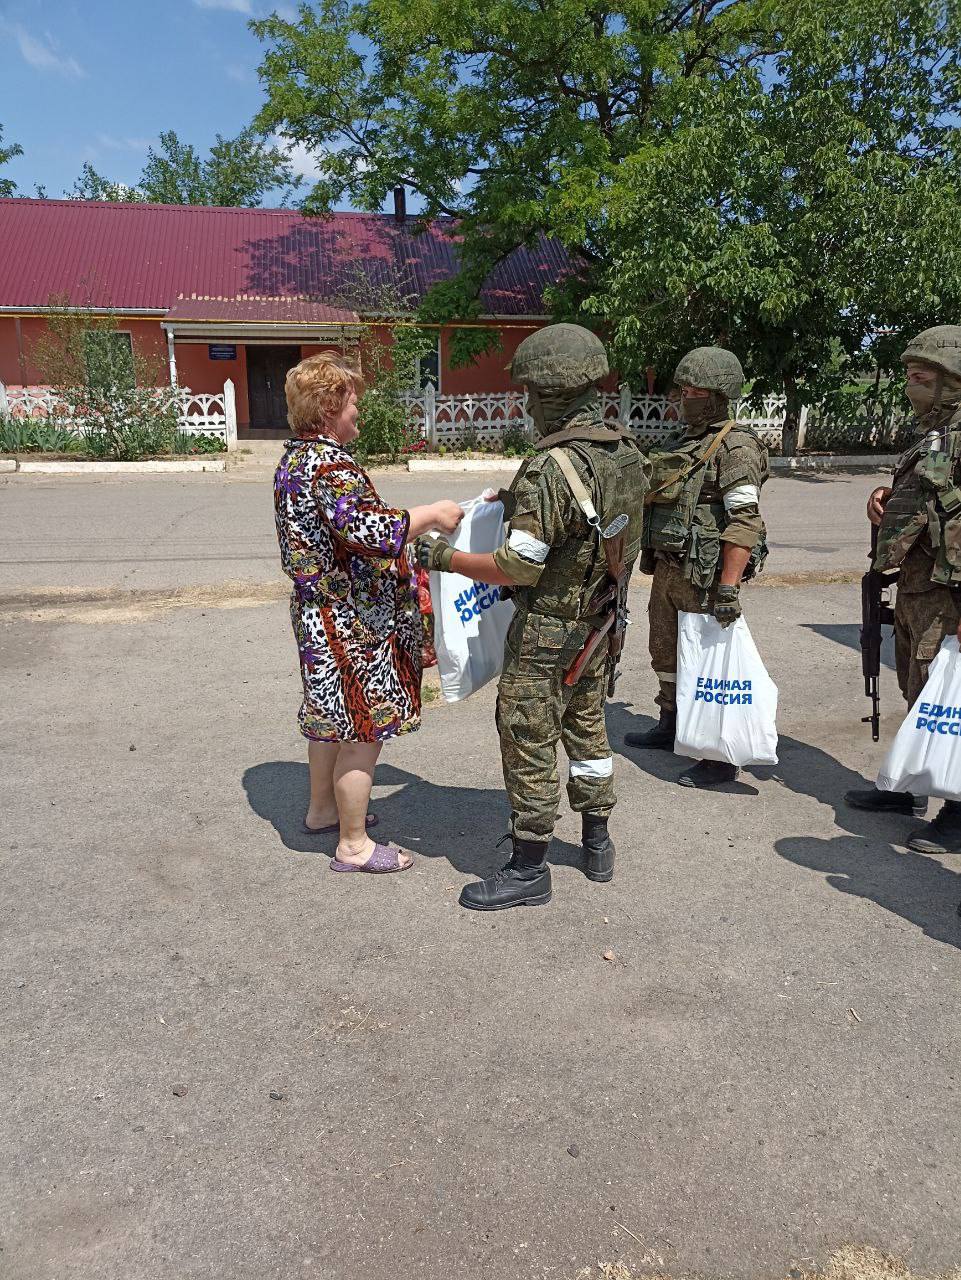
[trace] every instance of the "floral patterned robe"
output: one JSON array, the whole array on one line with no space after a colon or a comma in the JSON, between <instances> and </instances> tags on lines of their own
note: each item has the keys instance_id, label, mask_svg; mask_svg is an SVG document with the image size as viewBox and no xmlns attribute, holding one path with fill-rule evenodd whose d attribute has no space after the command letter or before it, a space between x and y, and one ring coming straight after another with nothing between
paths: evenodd
<instances>
[{"instance_id":1,"label":"floral patterned robe","mask_svg":"<svg viewBox=\"0 0 961 1280\"><path fill-rule=\"evenodd\" d=\"M411 550L405 545L409 523L409 512L384 506L366 474L342 445L324 437L315 440L289 439L274 478L275 516L283 570L292 579L291 616L299 651L304 693L299 719L301 731L309 739L326 742L376 742L419 728L423 631Z\"/></svg>"}]
</instances>

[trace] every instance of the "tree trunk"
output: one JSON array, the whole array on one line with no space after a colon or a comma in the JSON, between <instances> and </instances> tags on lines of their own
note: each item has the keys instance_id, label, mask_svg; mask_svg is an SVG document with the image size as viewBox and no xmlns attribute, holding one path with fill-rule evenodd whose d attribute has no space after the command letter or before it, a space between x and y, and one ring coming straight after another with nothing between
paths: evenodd
<instances>
[{"instance_id":1,"label":"tree trunk","mask_svg":"<svg viewBox=\"0 0 961 1280\"><path fill-rule=\"evenodd\" d=\"M793 457L797 455L800 442L802 404L794 375L785 374L783 380L786 402L785 417L782 432L782 445L781 450L782 456Z\"/></svg>"}]
</instances>

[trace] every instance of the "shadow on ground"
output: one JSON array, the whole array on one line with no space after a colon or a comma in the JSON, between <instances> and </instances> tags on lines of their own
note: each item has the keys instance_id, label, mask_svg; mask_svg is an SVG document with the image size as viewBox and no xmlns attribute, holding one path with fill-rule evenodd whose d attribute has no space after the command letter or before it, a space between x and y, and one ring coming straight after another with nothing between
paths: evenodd
<instances>
[{"instance_id":1,"label":"shadow on ground","mask_svg":"<svg viewBox=\"0 0 961 1280\"><path fill-rule=\"evenodd\" d=\"M494 848L509 826L509 809L503 791L438 785L389 764L378 765L375 777L375 793L371 808L379 817L378 838L393 841L422 856L446 858L453 868L465 874L486 877L506 862L510 853L509 844ZM253 811L272 824L286 849L331 857L336 845L336 835L314 836L302 831L309 786L307 765L289 761L271 761L249 767L243 775L243 785ZM549 861L555 865L582 866L583 854L579 846L557 839L552 842ZM388 795L377 795L377 789L387 786L399 788Z\"/></svg>"},{"instance_id":2,"label":"shadow on ground","mask_svg":"<svg viewBox=\"0 0 961 1280\"><path fill-rule=\"evenodd\" d=\"M803 628L832 641L846 648L860 651L860 624L856 623L830 624L804 623L800 624ZM892 670L896 669L895 663L893 633L888 630L884 635L881 648L881 659L883 664Z\"/></svg>"},{"instance_id":3,"label":"shadow on ground","mask_svg":"<svg viewBox=\"0 0 961 1280\"><path fill-rule=\"evenodd\" d=\"M817 747L782 735L779 741L780 764L744 771L760 781L768 780L798 795L806 796L832 809L834 822L845 834L825 839L811 835L774 835L773 848L780 857L824 875L826 883L839 892L865 898L916 926L931 938L961 949L961 920L957 915L961 896L961 858L955 857L956 867L906 849L903 844L919 823L911 816L874 814L846 806L843 797L847 790L869 788L873 783ZM625 731L642 731L655 723L652 718L635 716L622 704L609 704L608 713L612 747L652 776L673 782L683 765L677 756L663 751L635 751L623 745ZM932 818L938 809L934 801L927 815ZM742 793L757 794L756 789L744 786ZM775 813L790 812L786 807L776 807ZM716 788L719 795L734 788Z\"/></svg>"}]
</instances>

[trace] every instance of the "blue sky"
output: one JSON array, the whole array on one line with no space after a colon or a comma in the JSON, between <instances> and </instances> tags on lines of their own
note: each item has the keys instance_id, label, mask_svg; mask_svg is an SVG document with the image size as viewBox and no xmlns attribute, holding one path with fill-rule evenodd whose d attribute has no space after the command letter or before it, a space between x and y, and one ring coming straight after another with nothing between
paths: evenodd
<instances>
[{"instance_id":1,"label":"blue sky","mask_svg":"<svg viewBox=\"0 0 961 1280\"><path fill-rule=\"evenodd\" d=\"M247 124L263 102L256 71L264 47L247 28L248 19L273 11L293 19L296 5L263 0L0 0L0 46L3 68L0 78L0 122L4 127L4 143L18 142L25 152L1 170L30 195L36 182L44 186L49 197L59 197L72 186L86 160L109 179L132 183L138 178L149 145L168 128L204 153L218 132L231 137ZM311 173L309 156L294 154L299 171Z\"/></svg>"}]
</instances>

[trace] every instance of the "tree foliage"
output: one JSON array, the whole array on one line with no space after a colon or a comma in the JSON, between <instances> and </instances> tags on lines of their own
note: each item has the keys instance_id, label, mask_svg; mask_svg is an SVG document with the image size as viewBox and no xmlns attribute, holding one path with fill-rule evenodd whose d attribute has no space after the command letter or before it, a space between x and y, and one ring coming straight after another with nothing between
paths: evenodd
<instances>
[{"instance_id":1,"label":"tree foliage","mask_svg":"<svg viewBox=\"0 0 961 1280\"><path fill-rule=\"evenodd\" d=\"M372 281L360 263L344 272L338 293L331 299L334 305L356 312L364 317L352 350L344 348L344 355L358 354L366 387L359 401L362 430L355 447L359 457L385 455L394 458L419 438L419 431L412 422L402 393L419 388L420 358L429 353L436 343L436 334L413 322L416 303L415 295L393 284Z\"/></svg>"},{"instance_id":2,"label":"tree foliage","mask_svg":"<svg viewBox=\"0 0 961 1280\"><path fill-rule=\"evenodd\" d=\"M493 263L544 233L563 242L579 269L549 292L557 316L588 318L609 333L621 372L635 377L650 363L665 374L680 351L692 343L721 341L739 353L761 389L787 387L794 406L818 393L824 379L851 375L878 329L903 330L961 314L961 219L958 196L961 10L952 0L636 0L325 0L290 23L274 16L253 25L267 46L261 71L268 95L258 125L280 131L323 157L324 173L305 206L321 212L340 199L377 210L397 183L420 195L426 217L451 216L463 238L463 273L427 301L432 320L476 314L479 289ZM893 336L877 350L886 360L897 341Z\"/></svg>"},{"instance_id":3,"label":"tree foliage","mask_svg":"<svg viewBox=\"0 0 961 1280\"><path fill-rule=\"evenodd\" d=\"M286 203L302 181L293 171L290 160L282 150L248 127L235 138L227 140L218 134L208 156L204 157L189 143L182 142L174 131L161 132L158 151L151 147L140 178L133 187L103 177L89 164L85 164L80 177L69 194L81 199L123 201L145 201L170 204L254 207L261 204L268 194L279 191L280 203Z\"/></svg>"},{"instance_id":4,"label":"tree foliage","mask_svg":"<svg viewBox=\"0 0 961 1280\"><path fill-rule=\"evenodd\" d=\"M0 166L23 154L23 148L18 143L3 144L3 136L4 128L0 123ZM17 190L16 183L10 178L0 178L0 197L11 197L15 195Z\"/></svg>"},{"instance_id":5,"label":"tree foliage","mask_svg":"<svg viewBox=\"0 0 961 1280\"><path fill-rule=\"evenodd\" d=\"M96 456L125 459L171 453L176 440L178 424L176 390L162 385L160 356L152 358L133 347L128 334L119 331L117 318L74 307L67 296L50 298L45 331L33 344L29 357L44 383L54 387L70 421L78 424L85 447Z\"/></svg>"}]
</instances>

